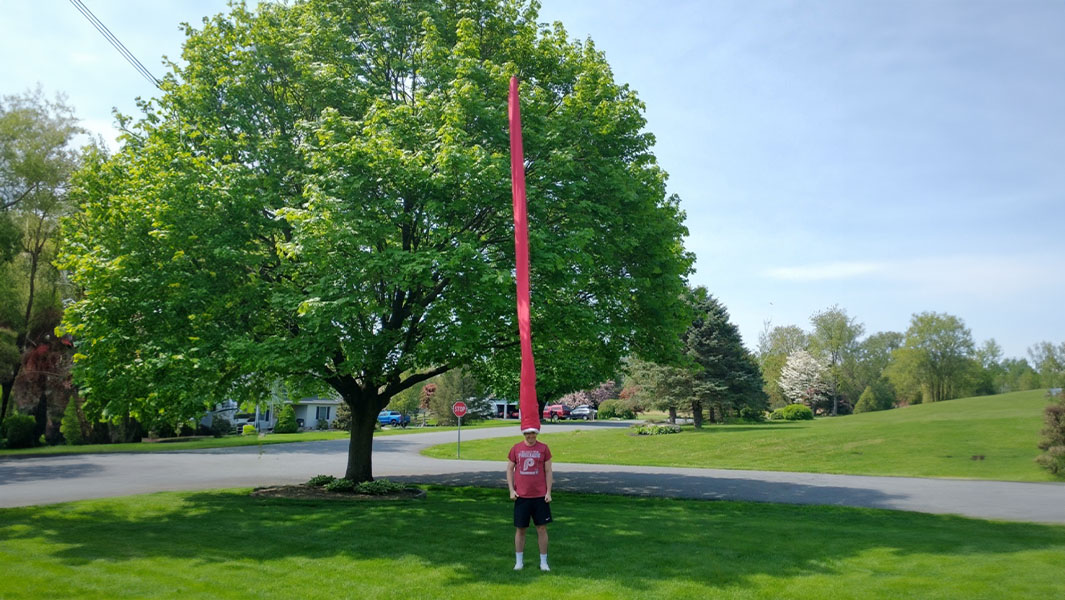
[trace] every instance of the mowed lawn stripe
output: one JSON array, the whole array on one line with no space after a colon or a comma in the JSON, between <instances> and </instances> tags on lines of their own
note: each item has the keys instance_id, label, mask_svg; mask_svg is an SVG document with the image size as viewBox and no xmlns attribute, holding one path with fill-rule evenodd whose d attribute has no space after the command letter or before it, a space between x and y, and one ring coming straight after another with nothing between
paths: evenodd
<instances>
[{"instance_id":1,"label":"mowed lawn stripe","mask_svg":"<svg viewBox=\"0 0 1065 600\"><path fill-rule=\"evenodd\" d=\"M555 462L760 470L924 477L944 477L1023 481L1050 481L1055 480L1034 462L1047 399L1043 390L993 395L803 422L769 422L761 424L709 425L699 431L687 425L681 434L636 437L630 430L608 429L541 435L541 439L551 447ZM463 442L462 459L503 460L516 437ZM443 458L454 458L453 444L428 448L423 454Z\"/></svg>"},{"instance_id":2,"label":"mowed lawn stripe","mask_svg":"<svg viewBox=\"0 0 1065 600\"><path fill-rule=\"evenodd\" d=\"M426 499L411 501L296 501L250 498L245 490L169 493L0 510L0 597L8 600L45 598L303 598L526 598L530 595L559 599L624 598L826 598L920 598L924 599L1053 598L1060 594L1065 566L1065 527L988 521L883 510L558 493L553 502L556 521L550 526L552 572L513 571L511 504L503 490L430 487Z\"/></svg>"}]
</instances>

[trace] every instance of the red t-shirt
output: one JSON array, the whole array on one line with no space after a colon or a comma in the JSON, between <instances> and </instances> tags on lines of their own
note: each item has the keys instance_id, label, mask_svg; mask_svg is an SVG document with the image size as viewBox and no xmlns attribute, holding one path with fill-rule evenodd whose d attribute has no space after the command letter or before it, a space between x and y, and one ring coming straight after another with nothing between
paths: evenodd
<instances>
[{"instance_id":1,"label":"red t-shirt","mask_svg":"<svg viewBox=\"0 0 1065 600\"><path fill-rule=\"evenodd\" d=\"M514 473L515 490L519 497L533 498L546 496L547 490L545 464L551 457L551 453L547 445L538 441L533 446L529 446L523 441L512 447L508 455L508 460L516 465Z\"/></svg>"}]
</instances>

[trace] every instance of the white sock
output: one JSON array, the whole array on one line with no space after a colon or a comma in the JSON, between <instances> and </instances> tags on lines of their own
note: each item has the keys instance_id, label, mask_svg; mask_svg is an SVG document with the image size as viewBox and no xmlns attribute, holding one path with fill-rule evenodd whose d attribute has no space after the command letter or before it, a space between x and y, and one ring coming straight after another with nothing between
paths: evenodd
<instances>
[{"instance_id":1,"label":"white sock","mask_svg":"<svg viewBox=\"0 0 1065 600\"><path fill-rule=\"evenodd\" d=\"M546 565L548 564L547 559L548 554L540 554L540 561L541 565Z\"/></svg>"},{"instance_id":2,"label":"white sock","mask_svg":"<svg viewBox=\"0 0 1065 600\"><path fill-rule=\"evenodd\" d=\"M516 552L516 565L522 565L523 563L523 552Z\"/></svg>"}]
</instances>

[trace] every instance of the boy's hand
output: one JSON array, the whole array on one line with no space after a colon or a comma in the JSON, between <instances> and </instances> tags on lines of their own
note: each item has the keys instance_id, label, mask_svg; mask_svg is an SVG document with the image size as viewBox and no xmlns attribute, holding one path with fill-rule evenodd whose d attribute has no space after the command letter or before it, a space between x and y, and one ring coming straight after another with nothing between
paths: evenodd
<instances>
[{"instance_id":1,"label":"boy's hand","mask_svg":"<svg viewBox=\"0 0 1065 600\"><path fill-rule=\"evenodd\" d=\"M516 500L518 496L517 495L516 491L512 488L509 492L510 498L512 500Z\"/></svg>"},{"instance_id":2,"label":"boy's hand","mask_svg":"<svg viewBox=\"0 0 1065 600\"><path fill-rule=\"evenodd\" d=\"M544 499L546 503L550 503L552 500L551 494L550 492L546 493L546 494Z\"/></svg>"}]
</instances>

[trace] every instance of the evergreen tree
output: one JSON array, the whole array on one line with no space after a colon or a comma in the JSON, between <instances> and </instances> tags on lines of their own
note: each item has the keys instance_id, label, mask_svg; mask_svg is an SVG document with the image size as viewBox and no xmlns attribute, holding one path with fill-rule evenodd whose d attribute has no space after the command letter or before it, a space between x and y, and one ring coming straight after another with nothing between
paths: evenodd
<instances>
[{"instance_id":1,"label":"evergreen tree","mask_svg":"<svg viewBox=\"0 0 1065 600\"><path fill-rule=\"evenodd\" d=\"M762 376L757 361L744 345L737 326L730 322L727 309L702 286L691 291L690 300L696 318L683 336L684 346L688 357L697 367L692 388L692 402L693 421L697 427L701 425L703 408L708 409L710 422L723 422L725 418L745 406L763 411L768 405L767 398L762 388Z\"/></svg>"}]
</instances>

